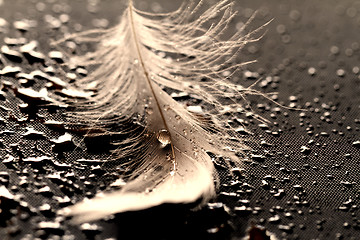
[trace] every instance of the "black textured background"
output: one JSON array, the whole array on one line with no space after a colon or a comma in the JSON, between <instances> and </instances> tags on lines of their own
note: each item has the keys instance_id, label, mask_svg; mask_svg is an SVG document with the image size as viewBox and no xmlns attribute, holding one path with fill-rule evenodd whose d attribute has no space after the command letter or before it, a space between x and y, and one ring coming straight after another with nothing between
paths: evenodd
<instances>
[{"instance_id":1,"label":"black textured background","mask_svg":"<svg viewBox=\"0 0 360 240\"><path fill-rule=\"evenodd\" d=\"M0 196L0 239L163 239L241 239L248 234L247 229L258 224L279 239L360 239L359 196L359 166L360 82L359 78L360 28L360 2L347 0L297 1L280 0L276 1L243 0L235 2L234 9L240 12L231 26L231 32L258 10L255 20L250 24L250 28L255 29L271 19L271 23L265 28L267 32L262 39L245 47L238 60L258 59L256 63L247 66L236 76L239 83L248 86L261 77L256 89L266 92L278 92L274 99L284 106L301 108L307 111L296 111L277 106L270 101L256 97L249 97L253 109L271 122L266 126L248 116L243 116L242 121L253 134L251 138L256 140L248 143L253 149L244 161L243 168L236 177L231 177L217 164L221 178L218 198L200 211L191 211L191 206L164 206L140 212L120 214L111 220L97 222L93 225L73 226L65 219L56 215L55 211L61 207L78 201L85 196L92 197L98 190L102 190L117 177L115 169L100 170L101 162L80 162L75 159L104 159L107 155L106 151L88 151L100 139L87 139L87 144L75 149L74 144L81 139L81 134L72 132L73 143L55 144L50 141L69 131L44 125L44 121L50 119L61 120L62 109L44 106L33 100L15 93L20 84L17 77L1 75L0 116L0 184L6 186L17 198L12 201ZM10 25L1 27L0 42L3 46L5 36L39 41L38 51L46 54L50 50L49 39L58 39L66 33L94 28L94 19L108 20L108 26L114 26L124 8L124 1L49 0L45 1L5 0L0 2L0 16ZM135 1L140 8L151 11L176 9L181 1L164 1ZM19 65L26 72L45 68L41 63L29 64L25 57L21 63L12 62L2 53L1 69L7 65ZM12 22L24 19L36 20L38 25L22 33L14 28ZM54 29L44 19L47 14L57 18L62 14L69 15L69 21ZM49 159L40 162L23 160L47 155ZM37 80L30 87L35 89L47 81ZM41 133L25 135L29 126ZM18 104L26 102L30 106L20 109ZM57 65L53 62L46 60L46 65ZM204 1L207 6L215 1Z\"/></svg>"}]
</instances>

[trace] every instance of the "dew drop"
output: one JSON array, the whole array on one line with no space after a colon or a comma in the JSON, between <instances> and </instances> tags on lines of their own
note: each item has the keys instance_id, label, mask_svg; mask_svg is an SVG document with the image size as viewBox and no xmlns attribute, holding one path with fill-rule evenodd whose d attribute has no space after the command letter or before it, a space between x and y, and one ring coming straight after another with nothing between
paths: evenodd
<instances>
[{"instance_id":1,"label":"dew drop","mask_svg":"<svg viewBox=\"0 0 360 240\"><path fill-rule=\"evenodd\" d=\"M42 53L31 50L32 51L23 52L23 54L27 60L28 60L30 64L37 62L44 63L45 61L45 57Z\"/></svg>"},{"instance_id":2,"label":"dew drop","mask_svg":"<svg viewBox=\"0 0 360 240\"><path fill-rule=\"evenodd\" d=\"M80 230L86 235L90 238L90 237L92 238L96 235L102 232L102 227L101 227L96 224L85 223L81 225L80 226Z\"/></svg>"},{"instance_id":3,"label":"dew drop","mask_svg":"<svg viewBox=\"0 0 360 240\"><path fill-rule=\"evenodd\" d=\"M82 76L87 76L88 72L85 68L79 67L77 68L76 69L76 73L77 73Z\"/></svg>"},{"instance_id":4,"label":"dew drop","mask_svg":"<svg viewBox=\"0 0 360 240\"><path fill-rule=\"evenodd\" d=\"M30 28L34 27L38 24L37 23L36 21L26 20L28 19L22 19L24 20L15 21L13 24L14 27L18 30L22 32L26 32L26 31L30 30Z\"/></svg>"},{"instance_id":5,"label":"dew drop","mask_svg":"<svg viewBox=\"0 0 360 240\"><path fill-rule=\"evenodd\" d=\"M336 72L337 76L342 77L346 76L345 75L345 70L343 69L338 69Z\"/></svg>"},{"instance_id":6,"label":"dew drop","mask_svg":"<svg viewBox=\"0 0 360 240\"><path fill-rule=\"evenodd\" d=\"M50 141L55 143L58 144L63 144L71 142L72 138L72 135L68 133L64 133L66 134L60 136L60 137L52 139Z\"/></svg>"},{"instance_id":7,"label":"dew drop","mask_svg":"<svg viewBox=\"0 0 360 240\"><path fill-rule=\"evenodd\" d=\"M360 148L360 141L355 141L351 144L355 147Z\"/></svg>"},{"instance_id":8,"label":"dew drop","mask_svg":"<svg viewBox=\"0 0 360 240\"><path fill-rule=\"evenodd\" d=\"M269 218L268 221L271 223L276 223L280 222L280 216L279 215L275 215L275 216Z\"/></svg>"},{"instance_id":9,"label":"dew drop","mask_svg":"<svg viewBox=\"0 0 360 240\"><path fill-rule=\"evenodd\" d=\"M333 46L330 48L330 52L334 55L338 55L340 51L339 47L335 46Z\"/></svg>"},{"instance_id":10,"label":"dew drop","mask_svg":"<svg viewBox=\"0 0 360 240\"><path fill-rule=\"evenodd\" d=\"M0 28L6 27L8 24L8 23L4 18L0 18Z\"/></svg>"},{"instance_id":11,"label":"dew drop","mask_svg":"<svg viewBox=\"0 0 360 240\"><path fill-rule=\"evenodd\" d=\"M167 130L163 129L161 130L157 133L157 138L160 143L161 143L162 147L163 148L167 146L167 145L171 143L171 138L170 134Z\"/></svg>"},{"instance_id":12,"label":"dew drop","mask_svg":"<svg viewBox=\"0 0 360 240\"><path fill-rule=\"evenodd\" d=\"M297 10L292 10L291 12L290 10L289 17L294 21L298 21L300 20L302 15L301 12L300 12Z\"/></svg>"},{"instance_id":13,"label":"dew drop","mask_svg":"<svg viewBox=\"0 0 360 240\"><path fill-rule=\"evenodd\" d=\"M56 235L62 235L64 234L64 230L60 223L58 222L51 222L43 221L38 223L37 228L38 229L45 231L46 233L50 233Z\"/></svg>"},{"instance_id":14,"label":"dew drop","mask_svg":"<svg viewBox=\"0 0 360 240\"><path fill-rule=\"evenodd\" d=\"M314 76L316 73L316 69L314 67L310 67L308 70L308 74L312 76Z\"/></svg>"},{"instance_id":15,"label":"dew drop","mask_svg":"<svg viewBox=\"0 0 360 240\"><path fill-rule=\"evenodd\" d=\"M52 51L48 53L48 56L52 59L56 61L58 63L64 63L64 57L62 52L58 51Z\"/></svg>"},{"instance_id":16,"label":"dew drop","mask_svg":"<svg viewBox=\"0 0 360 240\"><path fill-rule=\"evenodd\" d=\"M3 45L5 46L2 46L0 50L1 50L1 51L4 55L5 56L10 60L14 62L18 62L18 63L22 62L22 56L18 51L11 49L7 46Z\"/></svg>"},{"instance_id":17,"label":"dew drop","mask_svg":"<svg viewBox=\"0 0 360 240\"><path fill-rule=\"evenodd\" d=\"M276 28L276 29L279 34L283 34L286 33L287 30L285 25L281 24L279 24Z\"/></svg>"},{"instance_id":18,"label":"dew drop","mask_svg":"<svg viewBox=\"0 0 360 240\"><path fill-rule=\"evenodd\" d=\"M153 114L154 110L151 108L147 108L146 111L147 114L149 115Z\"/></svg>"},{"instance_id":19,"label":"dew drop","mask_svg":"<svg viewBox=\"0 0 360 240\"><path fill-rule=\"evenodd\" d=\"M169 105L164 105L164 111L169 111L171 109Z\"/></svg>"},{"instance_id":20,"label":"dew drop","mask_svg":"<svg viewBox=\"0 0 360 240\"><path fill-rule=\"evenodd\" d=\"M187 110L193 113L197 113L199 114L203 113L202 107L200 106L189 106L188 105Z\"/></svg>"},{"instance_id":21,"label":"dew drop","mask_svg":"<svg viewBox=\"0 0 360 240\"><path fill-rule=\"evenodd\" d=\"M11 75L15 75L17 73L21 72L22 69L20 67L16 66L6 66L1 70L0 71L0 75L4 75L8 76Z\"/></svg>"}]
</instances>

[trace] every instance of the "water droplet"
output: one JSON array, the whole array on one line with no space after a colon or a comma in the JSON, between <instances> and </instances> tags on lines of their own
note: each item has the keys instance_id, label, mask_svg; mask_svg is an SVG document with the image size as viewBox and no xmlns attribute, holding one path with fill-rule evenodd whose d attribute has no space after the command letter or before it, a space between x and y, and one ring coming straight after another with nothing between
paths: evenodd
<instances>
[{"instance_id":1,"label":"water droplet","mask_svg":"<svg viewBox=\"0 0 360 240\"><path fill-rule=\"evenodd\" d=\"M57 77L51 76L39 70L36 70L30 73L30 75L31 75L38 78L47 80L54 84L56 86L62 88L67 86L67 83L66 83L59 78Z\"/></svg>"},{"instance_id":2,"label":"water droplet","mask_svg":"<svg viewBox=\"0 0 360 240\"><path fill-rule=\"evenodd\" d=\"M238 207L234 207L234 211L239 213L242 214L246 214L252 212L252 208L250 207L245 206L242 206Z\"/></svg>"},{"instance_id":3,"label":"water droplet","mask_svg":"<svg viewBox=\"0 0 360 240\"><path fill-rule=\"evenodd\" d=\"M49 58L50 58L54 60L58 63L64 63L64 57L62 52L58 51L50 51L48 54Z\"/></svg>"},{"instance_id":4,"label":"water droplet","mask_svg":"<svg viewBox=\"0 0 360 240\"><path fill-rule=\"evenodd\" d=\"M82 76L87 76L88 74L88 72L85 68L79 67L77 69L76 67L76 71L75 69L76 73L77 73Z\"/></svg>"},{"instance_id":5,"label":"water droplet","mask_svg":"<svg viewBox=\"0 0 360 240\"><path fill-rule=\"evenodd\" d=\"M346 76L345 75L345 70L343 69L338 69L336 72L337 76L342 77Z\"/></svg>"},{"instance_id":6,"label":"water droplet","mask_svg":"<svg viewBox=\"0 0 360 240\"><path fill-rule=\"evenodd\" d=\"M291 12L290 10L289 16L293 21L297 21L301 19L301 12L300 12L297 10L292 10Z\"/></svg>"},{"instance_id":7,"label":"water droplet","mask_svg":"<svg viewBox=\"0 0 360 240\"><path fill-rule=\"evenodd\" d=\"M0 18L0 30L8 25L8 23L4 18Z\"/></svg>"},{"instance_id":8,"label":"water droplet","mask_svg":"<svg viewBox=\"0 0 360 240\"><path fill-rule=\"evenodd\" d=\"M64 230L60 223L58 222L52 222L42 221L44 222L39 222L37 225L37 229L45 231L47 234L62 235L64 234Z\"/></svg>"},{"instance_id":9,"label":"water droplet","mask_svg":"<svg viewBox=\"0 0 360 240\"><path fill-rule=\"evenodd\" d=\"M146 108L146 113L149 115L153 114L154 110L153 109L149 107L150 108Z\"/></svg>"},{"instance_id":10,"label":"water droplet","mask_svg":"<svg viewBox=\"0 0 360 240\"><path fill-rule=\"evenodd\" d=\"M168 111L172 108L168 105L164 105L164 110L166 111Z\"/></svg>"},{"instance_id":11,"label":"water droplet","mask_svg":"<svg viewBox=\"0 0 360 240\"><path fill-rule=\"evenodd\" d=\"M271 223L277 223L281 221L279 220L281 220L279 215L274 215L274 216L269 218L268 221Z\"/></svg>"},{"instance_id":12,"label":"water droplet","mask_svg":"<svg viewBox=\"0 0 360 240\"><path fill-rule=\"evenodd\" d=\"M20 72L23 70L19 67L15 66L6 66L1 70L0 71L0 75L15 75L15 74Z\"/></svg>"},{"instance_id":13,"label":"water droplet","mask_svg":"<svg viewBox=\"0 0 360 240\"><path fill-rule=\"evenodd\" d=\"M7 46L2 46L1 49L1 51L4 55L5 56L10 60L14 62L22 62L22 56L18 51L11 49Z\"/></svg>"},{"instance_id":14,"label":"water droplet","mask_svg":"<svg viewBox=\"0 0 360 240\"><path fill-rule=\"evenodd\" d=\"M281 24L277 25L276 29L279 34L284 34L287 30L285 25Z\"/></svg>"},{"instance_id":15,"label":"water droplet","mask_svg":"<svg viewBox=\"0 0 360 240\"><path fill-rule=\"evenodd\" d=\"M346 181L341 181L340 183L345 186L350 188L351 187L356 183L352 182Z\"/></svg>"},{"instance_id":16,"label":"water droplet","mask_svg":"<svg viewBox=\"0 0 360 240\"><path fill-rule=\"evenodd\" d=\"M241 168L235 167L237 168L232 168L230 171L236 176L240 178L244 178L244 171L246 171L242 168Z\"/></svg>"},{"instance_id":17,"label":"water droplet","mask_svg":"<svg viewBox=\"0 0 360 240\"><path fill-rule=\"evenodd\" d=\"M350 223L346 222L344 222L343 225L344 228L350 228L351 227Z\"/></svg>"},{"instance_id":18,"label":"water droplet","mask_svg":"<svg viewBox=\"0 0 360 240\"><path fill-rule=\"evenodd\" d=\"M311 153L311 149L309 147L305 146L301 146L301 153L303 153L307 155Z\"/></svg>"},{"instance_id":19,"label":"water droplet","mask_svg":"<svg viewBox=\"0 0 360 240\"><path fill-rule=\"evenodd\" d=\"M185 99L189 98L189 94L185 92L181 92L177 93L176 92L172 92L170 95L171 97L177 100L184 99Z\"/></svg>"},{"instance_id":20,"label":"water droplet","mask_svg":"<svg viewBox=\"0 0 360 240\"><path fill-rule=\"evenodd\" d=\"M287 225L279 225L278 228L283 231L286 232L291 233L292 231L292 226L289 225L291 224Z\"/></svg>"},{"instance_id":21,"label":"water droplet","mask_svg":"<svg viewBox=\"0 0 360 240\"><path fill-rule=\"evenodd\" d=\"M314 76L316 73L316 69L314 67L310 67L308 70L308 74L312 76Z\"/></svg>"},{"instance_id":22,"label":"water droplet","mask_svg":"<svg viewBox=\"0 0 360 240\"><path fill-rule=\"evenodd\" d=\"M8 189L4 186L1 186L0 189L0 198L14 199L14 195L10 193Z\"/></svg>"},{"instance_id":23,"label":"water droplet","mask_svg":"<svg viewBox=\"0 0 360 240\"><path fill-rule=\"evenodd\" d=\"M38 209L41 213L47 217L52 217L56 214L55 213L52 208L49 204L46 203L38 207Z\"/></svg>"},{"instance_id":24,"label":"water droplet","mask_svg":"<svg viewBox=\"0 0 360 240\"><path fill-rule=\"evenodd\" d=\"M360 141L355 141L351 144L355 147L360 148Z\"/></svg>"},{"instance_id":25,"label":"water droplet","mask_svg":"<svg viewBox=\"0 0 360 240\"><path fill-rule=\"evenodd\" d=\"M44 132L38 131L31 127L27 127L26 130L28 131L24 133L23 136L25 136L29 138L35 138L33 139L40 138L45 138L45 136Z\"/></svg>"},{"instance_id":26,"label":"water droplet","mask_svg":"<svg viewBox=\"0 0 360 240\"><path fill-rule=\"evenodd\" d=\"M252 159L256 161L264 162L263 161L267 158L265 156L261 155L251 154L250 158L251 156L251 160Z\"/></svg>"},{"instance_id":27,"label":"water droplet","mask_svg":"<svg viewBox=\"0 0 360 240\"><path fill-rule=\"evenodd\" d=\"M334 178L334 176L330 174L326 175L326 176L329 180L333 180Z\"/></svg>"},{"instance_id":28,"label":"water droplet","mask_svg":"<svg viewBox=\"0 0 360 240\"><path fill-rule=\"evenodd\" d=\"M287 44L291 42L292 41L292 37L288 34L283 34L285 35L282 35L281 39L283 43Z\"/></svg>"},{"instance_id":29,"label":"water droplet","mask_svg":"<svg viewBox=\"0 0 360 240\"><path fill-rule=\"evenodd\" d=\"M102 233L102 228L96 224L85 223L80 225L80 229L87 235L95 235L100 233L101 231Z\"/></svg>"},{"instance_id":30,"label":"water droplet","mask_svg":"<svg viewBox=\"0 0 360 240\"><path fill-rule=\"evenodd\" d=\"M28 31L29 29L36 26L37 24L37 22L33 20L22 19L24 20L16 21L14 22L13 25L17 30L24 32Z\"/></svg>"},{"instance_id":31,"label":"water droplet","mask_svg":"<svg viewBox=\"0 0 360 240\"><path fill-rule=\"evenodd\" d=\"M163 148L167 146L167 145L171 143L171 138L170 134L167 130L163 129L161 130L157 133L157 138L160 143L161 143L162 147Z\"/></svg>"},{"instance_id":32,"label":"water droplet","mask_svg":"<svg viewBox=\"0 0 360 240\"><path fill-rule=\"evenodd\" d=\"M41 188L40 189L35 191L37 194L41 194L46 197L52 197L54 195L51 190L49 186L45 186Z\"/></svg>"},{"instance_id":33,"label":"water droplet","mask_svg":"<svg viewBox=\"0 0 360 240\"><path fill-rule=\"evenodd\" d=\"M69 97L78 98L87 98L95 94L94 93L93 91L85 91L73 88L65 88L61 90L61 93Z\"/></svg>"},{"instance_id":34,"label":"water droplet","mask_svg":"<svg viewBox=\"0 0 360 240\"><path fill-rule=\"evenodd\" d=\"M252 72L247 70L247 72L246 70L243 74L244 79L250 80L254 80L259 78L259 73L256 72Z\"/></svg>"},{"instance_id":35,"label":"water droplet","mask_svg":"<svg viewBox=\"0 0 360 240\"><path fill-rule=\"evenodd\" d=\"M189 106L188 105L187 110L194 113L202 114L203 112L202 107L200 106Z\"/></svg>"},{"instance_id":36,"label":"water droplet","mask_svg":"<svg viewBox=\"0 0 360 240\"><path fill-rule=\"evenodd\" d=\"M60 137L56 139L52 139L49 141L59 144L63 144L70 143L72 139L72 135L68 133L64 133L66 134L60 136Z\"/></svg>"}]
</instances>

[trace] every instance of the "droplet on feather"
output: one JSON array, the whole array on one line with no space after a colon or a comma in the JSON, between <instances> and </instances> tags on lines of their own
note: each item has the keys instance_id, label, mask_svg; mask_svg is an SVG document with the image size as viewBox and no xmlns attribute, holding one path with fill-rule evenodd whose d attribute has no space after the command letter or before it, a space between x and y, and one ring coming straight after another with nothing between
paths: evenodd
<instances>
[{"instance_id":1,"label":"droplet on feather","mask_svg":"<svg viewBox=\"0 0 360 240\"><path fill-rule=\"evenodd\" d=\"M167 145L171 143L171 139L170 134L167 130L163 129L158 132L157 137L158 141L160 142L162 146L161 147L163 148L167 146Z\"/></svg>"},{"instance_id":2,"label":"droplet on feather","mask_svg":"<svg viewBox=\"0 0 360 240\"><path fill-rule=\"evenodd\" d=\"M164 108L165 111L169 111L171 109L169 105L165 105Z\"/></svg>"}]
</instances>

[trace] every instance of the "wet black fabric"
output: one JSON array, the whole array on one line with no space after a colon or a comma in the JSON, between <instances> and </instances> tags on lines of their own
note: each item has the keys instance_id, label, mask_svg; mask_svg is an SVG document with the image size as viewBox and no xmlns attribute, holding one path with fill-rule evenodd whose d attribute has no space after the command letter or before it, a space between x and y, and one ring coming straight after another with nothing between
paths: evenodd
<instances>
[{"instance_id":1,"label":"wet black fabric","mask_svg":"<svg viewBox=\"0 0 360 240\"><path fill-rule=\"evenodd\" d=\"M279 104L258 96L247 96L252 109L270 122L261 122L248 115L239 116L236 121L242 122L251 133L247 144L253 149L247 152L241 169L233 169L231 175L220 158L215 162L220 178L217 198L200 210L194 211L196 204L183 206L175 205L166 205L143 211L119 214L109 219L74 227L68 219L57 218L56 211L104 189L115 180L119 171L115 164L104 167L103 162L109 155L111 137L89 137L82 143L82 132L67 129L61 124L65 110L56 106L49 106L40 100L18 90L24 86L39 91L50 81L40 77L21 81L16 75L16 69L4 69L8 65L21 67L20 72L30 72L36 69L45 69L45 65L55 66L54 76L58 74L58 58L44 65L41 60L1 50L0 103L0 187L4 186L14 195L14 199L4 196L5 190L0 188L0 239L107 239L240 239L247 235L255 239L267 239L268 235L281 239L360 239L359 199L360 145L359 125L360 121L360 66L359 62L360 44L360 2L339 0L305 1L276 1L244 0L235 2L234 8L239 13L231 23L228 30L235 31L257 10L256 16L249 26L249 31L271 21L260 33L266 33L259 41L246 45L238 57L238 61L258 60L238 72L234 80L245 86L250 86L260 79L255 88L266 93L276 92L272 98ZM48 40L58 39L66 33L90 29L96 26L110 27L116 24L125 4L118 1L58 1L54 0L42 1L4 0L0 6L0 44L15 49L19 48L10 44L11 38L39 41L37 51L47 55L52 50ZM150 11L173 10L180 5L180 1L138 1L139 8ZM71 141L58 141L67 131L74 137ZM79 53L87 51L91 46L76 48ZM81 77L81 70L65 69ZM21 30L21 23L12 25L19 20L28 26ZM24 19L38 21L34 25ZM212 1L205 1L204 6L210 5ZM85 161L95 158L99 161ZM53 73L48 68L48 76Z\"/></svg>"}]
</instances>

